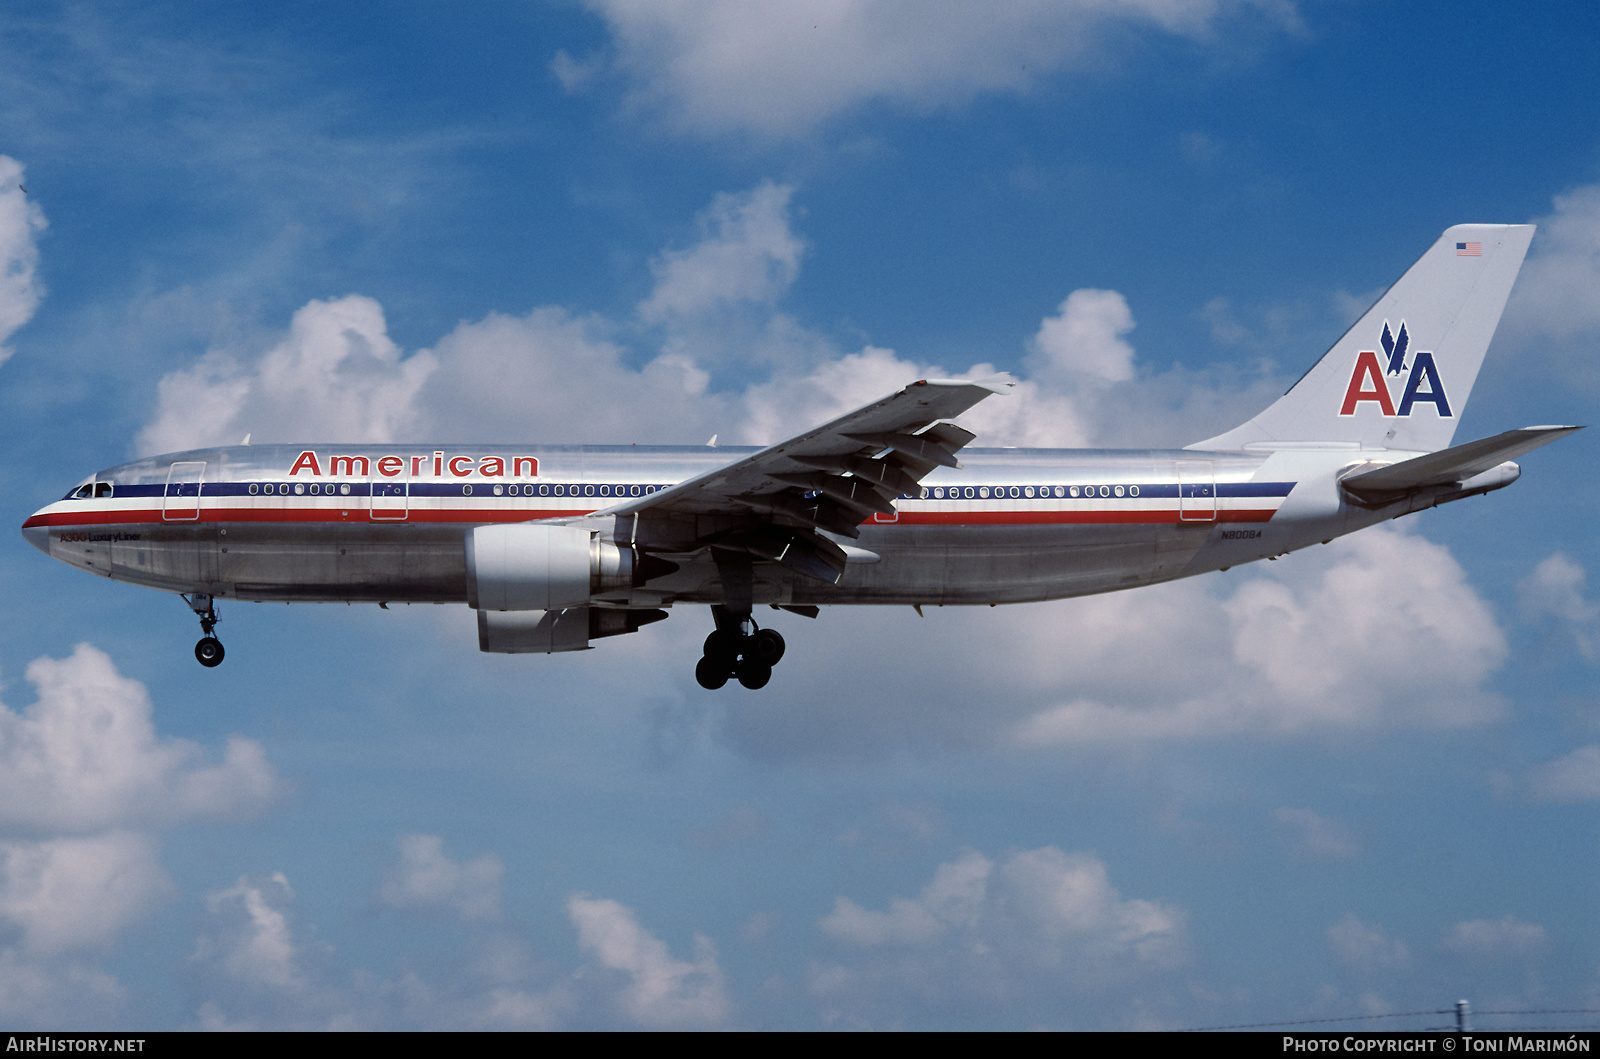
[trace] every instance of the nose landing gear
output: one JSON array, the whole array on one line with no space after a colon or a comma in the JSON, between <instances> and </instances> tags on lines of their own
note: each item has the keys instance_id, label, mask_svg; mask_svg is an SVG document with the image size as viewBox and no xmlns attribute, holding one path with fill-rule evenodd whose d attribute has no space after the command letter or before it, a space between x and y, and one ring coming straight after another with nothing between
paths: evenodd
<instances>
[{"instance_id":1,"label":"nose landing gear","mask_svg":"<svg viewBox=\"0 0 1600 1059\"><path fill-rule=\"evenodd\" d=\"M704 689L713 690L721 688L733 677L746 689L755 690L765 686L771 678L773 668L785 653L785 639L775 630L758 628L748 612L738 616L722 606L713 606L713 611L718 626L705 640L702 657L695 669L696 680Z\"/></svg>"},{"instance_id":2,"label":"nose landing gear","mask_svg":"<svg viewBox=\"0 0 1600 1059\"><path fill-rule=\"evenodd\" d=\"M220 665L224 658L225 652L223 645L213 634L214 629L219 620L211 595L198 593L191 596L182 596L199 618L204 636L196 643L194 651L196 659L205 667L210 668Z\"/></svg>"}]
</instances>

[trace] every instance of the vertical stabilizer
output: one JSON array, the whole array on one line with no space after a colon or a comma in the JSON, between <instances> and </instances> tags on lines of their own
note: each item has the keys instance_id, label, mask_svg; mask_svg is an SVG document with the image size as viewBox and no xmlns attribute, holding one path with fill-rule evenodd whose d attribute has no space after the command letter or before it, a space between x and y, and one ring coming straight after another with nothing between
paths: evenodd
<instances>
[{"instance_id":1,"label":"vertical stabilizer","mask_svg":"<svg viewBox=\"0 0 1600 1059\"><path fill-rule=\"evenodd\" d=\"M1460 225L1450 228L1282 398L1244 425L1188 448L1212 450L1270 447L1273 443L1356 442L1364 446L1429 452L1448 447L1534 232L1533 225Z\"/></svg>"}]
</instances>

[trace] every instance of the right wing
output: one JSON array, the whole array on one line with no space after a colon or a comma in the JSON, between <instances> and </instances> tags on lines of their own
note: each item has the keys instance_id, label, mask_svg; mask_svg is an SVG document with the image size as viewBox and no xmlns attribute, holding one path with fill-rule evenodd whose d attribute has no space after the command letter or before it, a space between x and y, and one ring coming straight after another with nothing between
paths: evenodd
<instances>
[{"instance_id":1,"label":"right wing","mask_svg":"<svg viewBox=\"0 0 1600 1059\"><path fill-rule=\"evenodd\" d=\"M897 497L921 495L920 479L937 466L959 466L954 454L976 435L945 421L1015 384L1002 374L978 380L924 380L783 442L666 489L595 512L592 517L617 517L619 528L631 521L632 544L649 557L686 557L707 549L778 563L827 583L837 583L845 570L846 550L828 536L859 537L859 525L876 513L891 514Z\"/></svg>"}]
</instances>

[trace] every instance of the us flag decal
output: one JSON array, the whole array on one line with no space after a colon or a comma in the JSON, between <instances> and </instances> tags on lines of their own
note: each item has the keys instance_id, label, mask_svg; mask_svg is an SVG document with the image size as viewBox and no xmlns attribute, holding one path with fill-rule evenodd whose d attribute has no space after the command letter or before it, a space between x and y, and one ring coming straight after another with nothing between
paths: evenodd
<instances>
[{"instance_id":1,"label":"us flag decal","mask_svg":"<svg viewBox=\"0 0 1600 1059\"><path fill-rule=\"evenodd\" d=\"M1456 256L1461 257L1482 257L1482 246L1481 242L1459 242L1455 244Z\"/></svg>"}]
</instances>

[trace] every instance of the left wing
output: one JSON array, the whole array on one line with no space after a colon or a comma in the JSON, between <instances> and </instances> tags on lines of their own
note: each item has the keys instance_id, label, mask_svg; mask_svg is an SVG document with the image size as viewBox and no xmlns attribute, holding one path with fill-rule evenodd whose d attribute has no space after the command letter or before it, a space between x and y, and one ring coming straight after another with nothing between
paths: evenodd
<instances>
[{"instance_id":1,"label":"left wing","mask_svg":"<svg viewBox=\"0 0 1600 1059\"><path fill-rule=\"evenodd\" d=\"M685 555L709 548L715 553L778 563L828 583L837 583L845 569L846 551L825 534L857 538L860 524L877 513L892 514L895 498L920 495L920 479L937 466L960 466L954 454L976 435L945 421L1015 384L1004 373L979 380L923 380L809 431L667 489L595 512L591 517L617 517L619 529L630 522L632 543L647 555Z\"/></svg>"}]
</instances>

